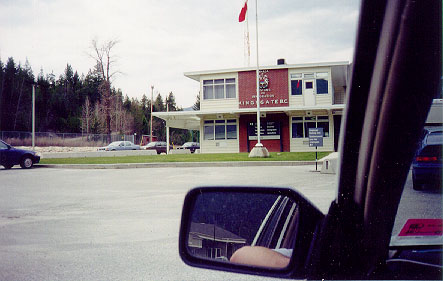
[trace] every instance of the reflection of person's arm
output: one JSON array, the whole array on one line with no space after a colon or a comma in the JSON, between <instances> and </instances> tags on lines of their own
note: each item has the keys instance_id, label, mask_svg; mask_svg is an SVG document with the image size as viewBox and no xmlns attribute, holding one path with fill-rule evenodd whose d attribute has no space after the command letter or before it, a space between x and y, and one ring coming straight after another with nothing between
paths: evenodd
<instances>
[{"instance_id":1,"label":"reflection of person's arm","mask_svg":"<svg viewBox=\"0 0 443 281\"><path fill-rule=\"evenodd\" d=\"M289 263L290 259L281 254L274 251L268 248L263 247L259 246L246 246L239 249L235 252L230 259L231 262L235 263L251 265L266 267L279 268L285 268Z\"/></svg>"}]
</instances>

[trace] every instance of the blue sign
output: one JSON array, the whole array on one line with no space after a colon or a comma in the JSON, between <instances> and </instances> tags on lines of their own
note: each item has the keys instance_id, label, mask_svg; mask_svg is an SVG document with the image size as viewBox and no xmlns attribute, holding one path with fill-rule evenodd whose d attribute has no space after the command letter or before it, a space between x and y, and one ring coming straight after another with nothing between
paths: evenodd
<instances>
[{"instance_id":1,"label":"blue sign","mask_svg":"<svg viewBox=\"0 0 443 281\"><path fill-rule=\"evenodd\" d=\"M309 147L322 147L323 145L323 137L310 137L309 140Z\"/></svg>"},{"instance_id":2,"label":"blue sign","mask_svg":"<svg viewBox=\"0 0 443 281\"><path fill-rule=\"evenodd\" d=\"M322 147L323 145L323 128L309 128L308 137L309 135L309 147Z\"/></svg>"},{"instance_id":3,"label":"blue sign","mask_svg":"<svg viewBox=\"0 0 443 281\"><path fill-rule=\"evenodd\" d=\"M309 138L314 137L323 137L323 128L309 128L309 130L308 134Z\"/></svg>"}]
</instances>

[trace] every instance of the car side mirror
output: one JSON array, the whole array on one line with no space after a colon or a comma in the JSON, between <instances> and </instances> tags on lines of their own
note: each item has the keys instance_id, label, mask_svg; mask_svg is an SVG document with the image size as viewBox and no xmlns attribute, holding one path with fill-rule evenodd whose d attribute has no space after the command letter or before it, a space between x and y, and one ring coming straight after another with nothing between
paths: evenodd
<instances>
[{"instance_id":1,"label":"car side mirror","mask_svg":"<svg viewBox=\"0 0 443 281\"><path fill-rule=\"evenodd\" d=\"M305 278L311 246L315 238L318 227L324 216L321 212L299 193L289 188L239 187L197 187L188 192L185 198L182 215L179 239L179 250L182 261L191 266L234 272L265 275L269 276Z\"/></svg>"}]
</instances>

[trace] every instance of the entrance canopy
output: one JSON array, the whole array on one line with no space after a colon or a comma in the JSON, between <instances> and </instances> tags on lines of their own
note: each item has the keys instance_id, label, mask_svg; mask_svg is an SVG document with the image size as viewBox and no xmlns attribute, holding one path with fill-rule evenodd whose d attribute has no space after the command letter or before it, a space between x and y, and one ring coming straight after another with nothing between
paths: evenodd
<instances>
[{"instance_id":1,"label":"entrance canopy","mask_svg":"<svg viewBox=\"0 0 443 281\"><path fill-rule=\"evenodd\" d=\"M239 116L243 114L256 114L256 108L242 108L244 109L209 111L182 111L160 112L153 112L153 116L162 119L166 121L166 126L168 127L192 130L200 130L200 126L201 120L213 116L213 118L223 118L227 117L232 118L232 116ZM270 113L285 113L289 116L293 113L303 111L322 110L326 110L330 111L335 110L344 110L344 104L314 106L284 107L260 108L260 112L263 114Z\"/></svg>"},{"instance_id":2,"label":"entrance canopy","mask_svg":"<svg viewBox=\"0 0 443 281\"><path fill-rule=\"evenodd\" d=\"M168 127L184 129L193 130L200 130L200 117L196 113L201 111L173 111L171 112L153 112L153 116L157 117L166 121L166 126Z\"/></svg>"}]
</instances>

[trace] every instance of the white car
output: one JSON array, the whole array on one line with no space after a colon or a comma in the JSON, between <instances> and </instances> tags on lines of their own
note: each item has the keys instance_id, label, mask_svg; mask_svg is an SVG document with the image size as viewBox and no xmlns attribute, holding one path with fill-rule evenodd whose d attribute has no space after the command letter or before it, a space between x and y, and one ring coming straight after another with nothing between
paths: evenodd
<instances>
[{"instance_id":1,"label":"white car","mask_svg":"<svg viewBox=\"0 0 443 281\"><path fill-rule=\"evenodd\" d=\"M136 145L129 141L117 141L111 143L107 146L98 148L97 151L108 151L127 150L140 150L140 146L138 145Z\"/></svg>"}]
</instances>

